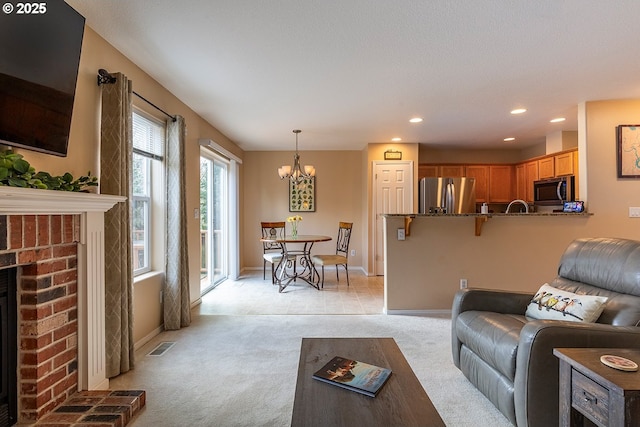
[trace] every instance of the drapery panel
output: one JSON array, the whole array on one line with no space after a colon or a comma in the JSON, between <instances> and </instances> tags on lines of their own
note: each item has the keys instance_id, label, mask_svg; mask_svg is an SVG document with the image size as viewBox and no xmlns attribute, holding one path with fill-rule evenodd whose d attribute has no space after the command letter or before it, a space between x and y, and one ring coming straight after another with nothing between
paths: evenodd
<instances>
[{"instance_id":1,"label":"drapery panel","mask_svg":"<svg viewBox=\"0 0 640 427\"><path fill-rule=\"evenodd\" d=\"M100 190L102 194L118 195L127 197L127 201L116 205L105 214L105 301L106 373L107 377L113 377L130 370L134 366L132 265L131 264L131 234L130 211L131 181L130 177L132 144L132 83L122 73L116 73L116 83L102 85L101 141L100 160Z\"/></svg>"},{"instance_id":2,"label":"drapery panel","mask_svg":"<svg viewBox=\"0 0 640 427\"><path fill-rule=\"evenodd\" d=\"M168 330L176 330L189 325L191 321L190 312L189 277L187 233L186 187L186 170L185 147L186 128L184 118L176 115L175 120L167 122L167 145L165 161L166 192L166 222L167 226L166 241L166 273L164 296L164 328Z\"/></svg>"}]
</instances>

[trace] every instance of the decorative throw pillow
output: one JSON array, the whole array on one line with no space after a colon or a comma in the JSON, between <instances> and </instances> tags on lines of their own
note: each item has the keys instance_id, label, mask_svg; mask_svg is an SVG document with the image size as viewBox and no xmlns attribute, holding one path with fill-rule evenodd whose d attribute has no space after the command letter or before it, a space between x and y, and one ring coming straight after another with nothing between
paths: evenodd
<instances>
[{"instance_id":1,"label":"decorative throw pillow","mask_svg":"<svg viewBox=\"0 0 640 427\"><path fill-rule=\"evenodd\" d=\"M539 319L562 320L580 322L595 322L603 311L607 297L577 294L555 288L545 283L537 292L527 307L525 315L532 318Z\"/></svg>"}]
</instances>

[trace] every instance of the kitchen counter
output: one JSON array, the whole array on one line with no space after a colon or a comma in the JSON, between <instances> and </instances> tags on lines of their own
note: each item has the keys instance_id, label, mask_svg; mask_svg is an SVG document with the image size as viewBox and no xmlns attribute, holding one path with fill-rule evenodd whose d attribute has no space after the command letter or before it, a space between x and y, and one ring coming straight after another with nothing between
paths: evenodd
<instances>
[{"instance_id":1,"label":"kitchen counter","mask_svg":"<svg viewBox=\"0 0 640 427\"><path fill-rule=\"evenodd\" d=\"M532 213L487 213L489 214L473 213L447 214L430 213L424 214L383 214L384 217L405 217L409 216L414 217L497 217L532 216L570 216L581 217L594 215L591 213L586 212L578 213L556 212L534 212Z\"/></svg>"},{"instance_id":2,"label":"kitchen counter","mask_svg":"<svg viewBox=\"0 0 640 427\"><path fill-rule=\"evenodd\" d=\"M483 224L491 218L510 217L574 217L585 218L593 215L592 213L584 212L580 213L560 212L534 212L532 213L490 213L486 214L476 213L446 214L437 213L417 214L382 214L383 217L393 218L396 217L403 217L405 226L405 235L410 236L410 226L412 221L416 218L431 218L440 217L444 218L475 217L475 235L480 237Z\"/></svg>"}]
</instances>

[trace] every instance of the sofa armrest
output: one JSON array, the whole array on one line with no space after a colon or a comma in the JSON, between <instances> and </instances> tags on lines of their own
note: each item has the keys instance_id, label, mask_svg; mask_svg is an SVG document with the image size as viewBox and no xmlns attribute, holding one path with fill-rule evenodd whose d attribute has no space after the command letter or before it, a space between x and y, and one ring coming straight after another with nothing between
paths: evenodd
<instances>
[{"instance_id":1,"label":"sofa armrest","mask_svg":"<svg viewBox=\"0 0 640 427\"><path fill-rule=\"evenodd\" d=\"M559 410L559 360L553 353L553 349L559 347L625 348L640 348L640 328L632 326L624 327L593 323L584 323L548 320L535 320L527 323L521 331L516 363L516 376L514 382L514 396L516 403L516 417L518 426L540 426L557 425Z\"/></svg>"},{"instance_id":2,"label":"sofa armrest","mask_svg":"<svg viewBox=\"0 0 640 427\"><path fill-rule=\"evenodd\" d=\"M466 288L459 291L455 294L452 306L451 325L452 355L454 363L459 369L460 365L460 353L461 343L458 339L456 329L456 319L459 314L466 311L487 311L508 314L515 314L524 315L527 306L535 294L518 292L497 290Z\"/></svg>"},{"instance_id":3,"label":"sofa armrest","mask_svg":"<svg viewBox=\"0 0 640 427\"><path fill-rule=\"evenodd\" d=\"M458 291L454 298L452 309L452 318L465 311L475 310L480 311L486 311L509 314L517 314L524 315L527 306L533 297L534 293L529 293L497 290L468 288Z\"/></svg>"}]
</instances>

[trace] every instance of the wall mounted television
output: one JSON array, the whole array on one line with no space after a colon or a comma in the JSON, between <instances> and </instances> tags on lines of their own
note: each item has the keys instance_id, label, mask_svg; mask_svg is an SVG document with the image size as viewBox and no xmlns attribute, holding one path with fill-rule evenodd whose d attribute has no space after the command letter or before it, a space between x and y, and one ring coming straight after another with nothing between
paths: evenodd
<instances>
[{"instance_id":1,"label":"wall mounted television","mask_svg":"<svg viewBox=\"0 0 640 427\"><path fill-rule=\"evenodd\" d=\"M6 9L11 3L5 3L0 18L0 144L62 156L67 156L69 134L84 30L85 18L62 0L49 0L43 3L13 3L13 8Z\"/></svg>"}]
</instances>

